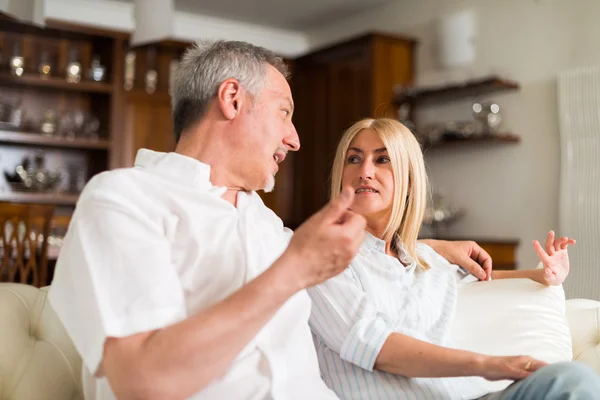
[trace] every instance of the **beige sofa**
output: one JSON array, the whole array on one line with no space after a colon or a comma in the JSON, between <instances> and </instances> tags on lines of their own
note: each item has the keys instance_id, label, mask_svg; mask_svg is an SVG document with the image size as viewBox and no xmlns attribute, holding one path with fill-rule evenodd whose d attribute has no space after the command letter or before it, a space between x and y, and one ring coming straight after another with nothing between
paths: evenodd
<instances>
[{"instance_id":1,"label":"beige sofa","mask_svg":"<svg viewBox=\"0 0 600 400\"><path fill-rule=\"evenodd\" d=\"M0 283L0 400L71 400L83 398L80 374L81 368L81 360L58 319L46 300L46 290L18 284ZM573 354L575 359L590 365L600 373L600 302L588 300L568 300L567 305L567 314L573 340Z\"/></svg>"}]
</instances>

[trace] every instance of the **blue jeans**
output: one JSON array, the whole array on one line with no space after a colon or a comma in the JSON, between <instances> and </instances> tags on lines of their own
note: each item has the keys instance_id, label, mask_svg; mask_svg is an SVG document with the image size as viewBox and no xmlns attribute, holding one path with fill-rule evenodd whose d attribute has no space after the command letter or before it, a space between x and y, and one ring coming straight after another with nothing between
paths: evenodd
<instances>
[{"instance_id":1,"label":"blue jeans","mask_svg":"<svg viewBox=\"0 0 600 400\"><path fill-rule=\"evenodd\" d=\"M538 370L525 379L514 383L502 391L483 396L480 400L591 400L600 399L600 376L593 369L586 365L578 362L566 362L546 366Z\"/></svg>"}]
</instances>

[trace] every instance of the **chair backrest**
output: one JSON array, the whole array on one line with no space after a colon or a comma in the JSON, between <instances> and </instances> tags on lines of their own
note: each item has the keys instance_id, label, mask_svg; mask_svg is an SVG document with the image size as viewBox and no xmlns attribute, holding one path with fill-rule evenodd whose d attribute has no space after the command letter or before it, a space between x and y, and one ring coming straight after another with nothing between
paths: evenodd
<instances>
[{"instance_id":1,"label":"chair backrest","mask_svg":"<svg viewBox=\"0 0 600 400\"><path fill-rule=\"evenodd\" d=\"M22 283L40 287L47 285L48 273L47 261L48 239L54 209L53 205L20 204L0 202L0 282L11 282Z\"/></svg>"}]
</instances>

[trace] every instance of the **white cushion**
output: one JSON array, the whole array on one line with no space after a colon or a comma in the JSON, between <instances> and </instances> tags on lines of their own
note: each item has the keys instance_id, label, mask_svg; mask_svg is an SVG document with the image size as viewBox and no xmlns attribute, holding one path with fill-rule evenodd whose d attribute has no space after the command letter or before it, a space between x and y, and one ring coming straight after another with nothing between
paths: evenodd
<instances>
[{"instance_id":1,"label":"white cushion","mask_svg":"<svg viewBox=\"0 0 600 400\"><path fill-rule=\"evenodd\" d=\"M528 355L549 363L572 360L572 341L566 315L565 296L562 286L547 287L528 279L504 279L466 284L460 286L456 318L452 333L452 337L457 347L463 349L491 355ZM490 391L503 389L512 382L507 380L494 382L486 381Z\"/></svg>"},{"instance_id":2,"label":"white cushion","mask_svg":"<svg viewBox=\"0 0 600 400\"><path fill-rule=\"evenodd\" d=\"M600 301L585 299L571 299L566 302L567 314L573 342L573 358L590 366L600 374Z\"/></svg>"}]
</instances>

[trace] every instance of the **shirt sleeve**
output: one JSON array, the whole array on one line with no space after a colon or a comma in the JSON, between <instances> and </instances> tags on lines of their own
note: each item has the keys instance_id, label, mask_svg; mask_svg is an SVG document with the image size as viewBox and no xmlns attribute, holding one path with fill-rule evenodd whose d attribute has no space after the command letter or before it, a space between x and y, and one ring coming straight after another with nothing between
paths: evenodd
<instances>
[{"instance_id":1,"label":"shirt sleeve","mask_svg":"<svg viewBox=\"0 0 600 400\"><path fill-rule=\"evenodd\" d=\"M479 280L475 276L465 269L455 264L450 263L449 261L435 251L433 248L426 244L422 243L417 243L417 256L428 264L429 268L438 268L452 273L455 276L456 282L464 284Z\"/></svg>"},{"instance_id":2,"label":"shirt sleeve","mask_svg":"<svg viewBox=\"0 0 600 400\"><path fill-rule=\"evenodd\" d=\"M171 262L171 246L160 223L142 212L116 193L107 194L93 190L82 195L64 241L56 267L55 274L49 293L49 300L91 373L96 374L102 360L105 340L109 337L122 337L158 329L186 318L186 310L183 291L178 275Z\"/></svg>"},{"instance_id":3,"label":"shirt sleeve","mask_svg":"<svg viewBox=\"0 0 600 400\"><path fill-rule=\"evenodd\" d=\"M392 331L391 322L382 314L378 312L375 305L363 289L357 277L350 267L340 274L319 285L308 289L312 302L311 316L309 321L314 334L331 349L339 354L341 358L366 370L372 371L377 357L385 341Z\"/></svg>"}]
</instances>

